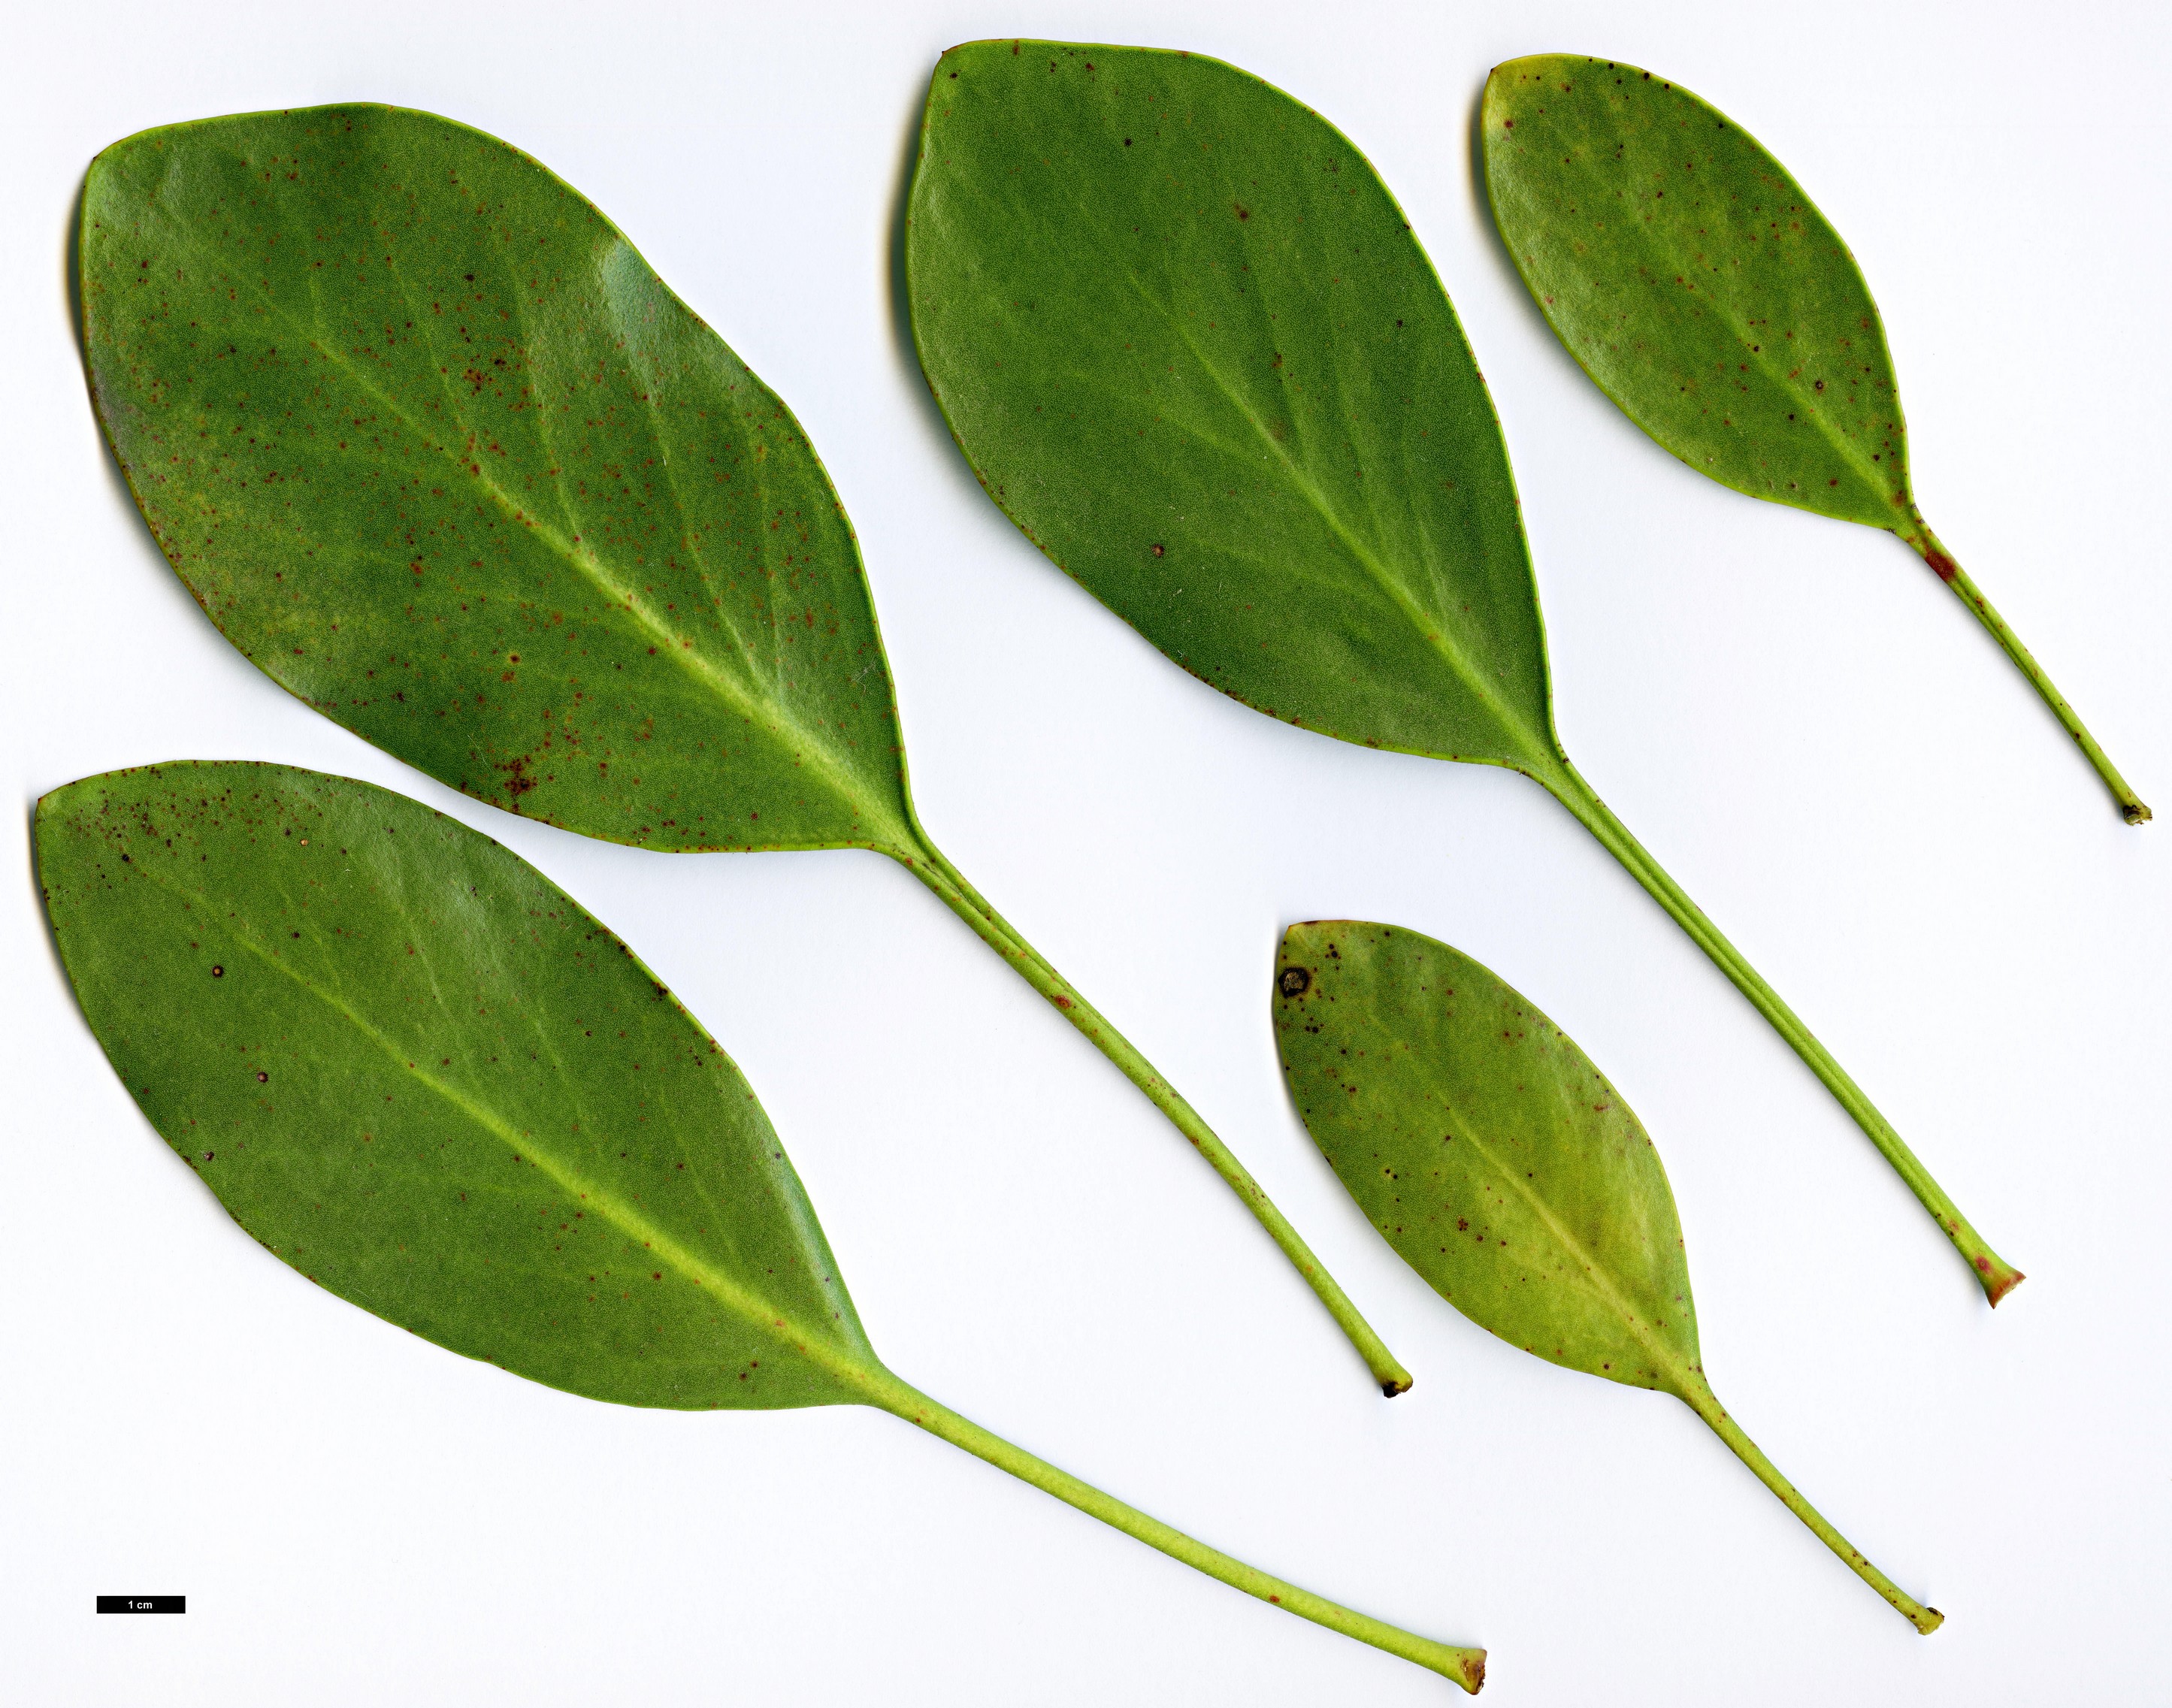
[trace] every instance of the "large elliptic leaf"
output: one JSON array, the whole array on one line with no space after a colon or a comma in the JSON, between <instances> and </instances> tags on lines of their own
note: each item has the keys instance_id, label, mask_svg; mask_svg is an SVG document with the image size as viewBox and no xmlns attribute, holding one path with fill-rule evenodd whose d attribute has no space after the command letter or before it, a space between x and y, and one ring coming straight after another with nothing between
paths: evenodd
<instances>
[{"instance_id":1,"label":"large elliptic leaf","mask_svg":"<svg viewBox=\"0 0 2172 1708\"><path fill-rule=\"evenodd\" d=\"M1317 115L1236 67L1186 54L1020 40L973 44L946 53L933 74L908 207L907 278L915 337L929 382L981 484L1035 544L1180 664L1245 704L1350 742L1510 766L1535 777L1583 822L1765 1015L1894 1165L1996 1301L2022 1277L1991 1250L1847 1072L1578 775L1554 735L1541 620L1503 435L1449 299L1385 187L1352 144Z\"/></svg>"},{"instance_id":2,"label":"large elliptic leaf","mask_svg":"<svg viewBox=\"0 0 2172 1708\"><path fill-rule=\"evenodd\" d=\"M1449 1302L1494 1335L1561 1366L1680 1397L1838 1557L1927 1635L1944 1617L1905 1594L1817 1512L1720 1405L1703 1372L1681 1231L1666 1176L1650 1139L1616 1091L1568 1036L1490 970L1441 942L1386 925L1342 921L1293 925L1277 953L1274 1025L1286 1079L1307 1129L1354 1199L1396 1252Z\"/></svg>"},{"instance_id":3,"label":"large elliptic leaf","mask_svg":"<svg viewBox=\"0 0 2172 1708\"><path fill-rule=\"evenodd\" d=\"M35 819L39 874L62 956L94 1032L145 1115L255 1238L322 1286L438 1344L555 1387L617 1403L679 1408L786 1407L851 1401L835 1367L875 1362L809 1201L754 1093L727 1055L609 930L516 856L454 820L371 785L267 764L172 765L92 776L44 797Z\"/></svg>"},{"instance_id":4,"label":"large elliptic leaf","mask_svg":"<svg viewBox=\"0 0 2172 1708\"><path fill-rule=\"evenodd\" d=\"M767 1409L857 1402L885 1410L1218 1580L1477 1689L1485 1653L1423 1638L1331 1602L1212 1549L980 1427L892 1375L871 1351L805 1195L751 1090L722 1050L618 939L522 860L456 822L373 786L282 766L228 763L163 765L83 779L39 803L35 843L48 915L85 1015L117 1072L155 1126L253 1236L318 1284L427 1339L532 1379L599 1399L652 1407Z\"/></svg>"},{"instance_id":5,"label":"large elliptic leaf","mask_svg":"<svg viewBox=\"0 0 2172 1708\"><path fill-rule=\"evenodd\" d=\"M1740 126L1685 89L1624 62L1544 54L1497 66L1486 83L1481 126L1486 178L1496 225L1544 315L1585 370L1642 429L1692 468L1749 495L1893 531L1922 556L2001 644L2096 769L2131 824L2152 816L2034 658L1922 518L1910 484L1904 420L1881 319L1848 247L1778 161Z\"/></svg>"},{"instance_id":6,"label":"large elliptic leaf","mask_svg":"<svg viewBox=\"0 0 2172 1708\"><path fill-rule=\"evenodd\" d=\"M814 449L788 410L658 277L604 215L534 159L452 121L394 108L342 106L172 125L116 143L94 161L83 196L81 278L89 370L99 418L163 551L223 633L291 692L358 733L467 793L583 833L657 848L910 846L902 760L887 669L852 532Z\"/></svg>"},{"instance_id":7,"label":"large elliptic leaf","mask_svg":"<svg viewBox=\"0 0 2172 1708\"><path fill-rule=\"evenodd\" d=\"M1363 156L1326 121L1254 77L1210 58L1139 49L1005 40L953 48L935 71L908 210L907 270L915 340L929 382L981 484L1034 543L1174 660L1246 704L1294 723L1369 745L1530 768L1553 754L1542 628L1508 461L1487 394L1449 299L1395 202Z\"/></svg>"},{"instance_id":8,"label":"large elliptic leaf","mask_svg":"<svg viewBox=\"0 0 2172 1708\"><path fill-rule=\"evenodd\" d=\"M220 118L142 133L98 157L83 195L82 285L93 397L139 503L168 557L230 640L298 696L400 757L484 801L585 834L661 849L872 847L899 859L1153 1100L1262 1222L1391 1394L1411 1379L1233 1153L1147 1060L981 897L930 841L912 813L886 662L852 532L811 446L787 409L662 282L600 212L533 161L497 140L436 116L370 106Z\"/></svg>"}]
</instances>

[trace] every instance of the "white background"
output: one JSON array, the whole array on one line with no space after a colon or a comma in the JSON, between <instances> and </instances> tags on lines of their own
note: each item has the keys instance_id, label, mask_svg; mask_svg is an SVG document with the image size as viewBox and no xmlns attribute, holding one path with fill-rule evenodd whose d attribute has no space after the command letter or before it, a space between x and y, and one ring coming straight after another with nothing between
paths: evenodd
<instances>
[{"instance_id":1,"label":"white background","mask_svg":"<svg viewBox=\"0 0 2172 1708\"><path fill-rule=\"evenodd\" d=\"M2126 1704L2161 1700L2172 1539L2164 1288L2172 820L2132 831L2025 686L1948 593L1892 538L1734 496L1672 462L1600 399L1534 314L1473 192L1470 112L1490 64L1537 50L1583 51L1653 67L1725 108L1782 157L1853 245L1887 317L1924 510L2148 797L2172 810L2164 336L2171 29L2148 4L989 4L89 3L15 3L0 103L5 760L18 829L1 841L5 1221L0 1223L0 1662L25 1705L1422 1703L1451 1687L1200 1577L869 1410L682 1416L589 1404L449 1356L318 1291L245 1238L136 1113L82 1023L49 948L29 869L27 816L38 793L90 771L177 757L277 759L404 789L513 845L623 932L736 1055L787 1139L880 1350L908 1380L1202 1538L1366 1610L1490 1651L1501 1704ZM865 544L927 825L975 881L1169 1073L1245 1158L1418 1378L1389 1405L1263 1236L1142 1099L901 870L869 854L663 857L582 841L454 796L288 699L219 638L154 552L98 438L71 341L63 266L74 194L97 149L149 125L358 98L433 109L513 141L593 197L801 416ZM1884 1163L1750 1009L1567 815L1519 777L1341 745L1254 716L1177 671L1035 553L976 491L917 377L891 288L896 212L926 77L944 46L1014 32L1185 47L1235 61L1319 108L1371 155L1442 271L1496 393L1532 531L1567 748L1597 787L1836 1050L2027 1282L1996 1314ZM1549 1009L1616 1081L1654 1134L1679 1196L1714 1384L1778 1464L1895 1579L1950 1616L1926 1641L1846 1571L1676 1403L1544 1365L1456 1316L1375 1239L1304 1136L1280 1088L1266 1012L1273 946L1287 921L1333 914L1397 921L1460 945ZM186 1593L185 1619L95 1618L98 1593Z\"/></svg>"}]
</instances>

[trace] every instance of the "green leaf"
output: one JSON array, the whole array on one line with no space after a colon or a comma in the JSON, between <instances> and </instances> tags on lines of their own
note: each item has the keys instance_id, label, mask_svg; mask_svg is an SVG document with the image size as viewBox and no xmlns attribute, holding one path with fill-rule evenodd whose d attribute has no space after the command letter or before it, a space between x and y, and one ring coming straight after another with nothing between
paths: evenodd
<instances>
[{"instance_id":1,"label":"green leaf","mask_svg":"<svg viewBox=\"0 0 2172 1708\"><path fill-rule=\"evenodd\" d=\"M1503 438L1448 296L1386 188L1350 142L1318 115L1238 68L1196 56L1120 47L1004 40L952 49L934 72L908 208L907 278L915 337L930 384L981 483L1035 545L1184 668L1240 701L1297 725L1368 745L1510 766L1535 778L1586 825L1764 1014L1885 1155L1965 1258L1993 1302L2021 1278L1985 1243L1838 1063L1603 803L1567 759L1553 728L1542 622Z\"/></svg>"},{"instance_id":2,"label":"green leaf","mask_svg":"<svg viewBox=\"0 0 2172 1708\"><path fill-rule=\"evenodd\" d=\"M160 549L223 633L282 686L351 729L467 793L589 835L663 848L913 846L890 681L855 541L830 481L793 415L659 278L603 215L534 161L481 132L421 113L357 106L222 118L140 133L97 157L83 191L81 275L89 370L99 415Z\"/></svg>"},{"instance_id":3,"label":"green leaf","mask_svg":"<svg viewBox=\"0 0 2172 1708\"><path fill-rule=\"evenodd\" d=\"M1696 1319L1675 1204L1658 1153L1632 1112L1572 1040L1485 968L1442 943L1395 928L1350 921L1313 921L1290 927L1279 949L1275 1023L1282 1065L1307 1130L1373 1223L1441 1295L1492 1333L1554 1363L1639 1386L1682 1392L1700 1365Z\"/></svg>"},{"instance_id":4,"label":"green leaf","mask_svg":"<svg viewBox=\"0 0 2172 1708\"><path fill-rule=\"evenodd\" d=\"M49 920L90 1028L147 1117L250 1233L318 1285L438 1345L569 1392L636 1406L742 1410L859 1402L892 1412L1219 1580L1476 1689L1485 1657L1388 1627L1233 1560L988 1433L893 1376L870 1348L809 1203L753 1092L729 1059L622 942L518 857L452 819L368 784L276 765L218 763L165 765L86 778L40 801L35 847Z\"/></svg>"},{"instance_id":5,"label":"green leaf","mask_svg":"<svg viewBox=\"0 0 2172 1708\"><path fill-rule=\"evenodd\" d=\"M567 185L505 143L445 119L391 108L344 106L217 119L142 132L99 155L84 187L80 269L88 367L98 414L160 549L225 635L284 687L343 726L474 798L582 834L661 850L871 847L901 861L1146 1093L1265 1226L1390 1394L1411 1379L1228 1147L1142 1055L987 902L927 836L911 808L887 662L853 534L814 450L788 410L653 273L620 231Z\"/></svg>"},{"instance_id":6,"label":"green leaf","mask_svg":"<svg viewBox=\"0 0 2172 1708\"><path fill-rule=\"evenodd\" d=\"M1600 388L1645 432L1687 465L1738 491L1894 532L1920 554L1997 638L2099 770L2132 824L2151 817L2040 669L1921 518L1910 481L1906 427L1881 318L1847 246L1782 164L1741 127L1688 91L1626 63L1551 54L1504 62L1488 77L1481 114L1485 175L1495 222L1546 320Z\"/></svg>"},{"instance_id":7,"label":"green leaf","mask_svg":"<svg viewBox=\"0 0 2172 1708\"><path fill-rule=\"evenodd\" d=\"M689 1408L794 1406L852 1400L834 1367L874 1360L809 1204L760 1104L733 1062L621 941L519 857L406 798L359 783L272 765L207 763L93 776L45 797L36 815L39 871L59 948L92 1029L147 1117L255 1238L324 1287L438 1344L571 1392L625 1404Z\"/></svg>"},{"instance_id":8,"label":"green leaf","mask_svg":"<svg viewBox=\"0 0 2172 1708\"><path fill-rule=\"evenodd\" d=\"M1228 65L1180 53L1046 43L985 42L951 50L935 72L910 204L907 266L915 338L930 383L983 486L1034 543L1178 663L1243 702L1289 722L1368 745L1540 770L1554 754L1542 627L1508 456L1485 388L1453 309L1388 190L1346 137L1282 93Z\"/></svg>"},{"instance_id":9,"label":"green leaf","mask_svg":"<svg viewBox=\"0 0 2172 1708\"><path fill-rule=\"evenodd\" d=\"M1655 1147L1617 1091L1567 1034L1487 969L1447 945L1409 931L1363 921L1299 923L1285 932L1277 958L1274 1023L1284 1073L1307 1130L1367 1217L1405 1260L1459 1310L1500 1338L1557 1364L1618 1382L1671 1393L1688 1404L1836 1553L1927 1635L1943 1617L1906 1596L1811 1509L1719 1406L1704 1376L1683 1240L1673 1198Z\"/></svg>"}]
</instances>

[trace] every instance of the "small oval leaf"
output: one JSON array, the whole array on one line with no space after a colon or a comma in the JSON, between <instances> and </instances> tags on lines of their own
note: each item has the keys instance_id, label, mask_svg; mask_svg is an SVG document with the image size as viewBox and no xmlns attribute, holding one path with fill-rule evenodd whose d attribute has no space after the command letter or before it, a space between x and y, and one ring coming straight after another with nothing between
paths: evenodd
<instances>
[{"instance_id":1,"label":"small oval leaf","mask_svg":"<svg viewBox=\"0 0 2172 1708\"><path fill-rule=\"evenodd\" d=\"M1664 1168L1641 1124L1580 1048L1524 997L1469 956L1417 932L1366 921L1321 921L1290 927L1278 952L1274 1022L1285 1077L1307 1129L1349 1191L1396 1252L1448 1301L1496 1335L1559 1365L1680 1398L1820 1541L1926 1635L1944 1619L1901 1591L1809 1505L1720 1405L1703 1372L1681 1232Z\"/></svg>"},{"instance_id":2,"label":"small oval leaf","mask_svg":"<svg viewBox=\"0 0 2172 1708\"><path fill-rule=\"evenodd\" d=\"M1657 1152L1636 1116L1573 1040L1487 969L1447 945L1403 929L1358 921L1323 920L1290 927L1279 949L1275 1024L1283 1071L1308 1131L1376 1229L1445 1299L1502 1339L1555 1362L1621 1382L1685 1394L1698 1384L1699 1353L1693 1302L1675 1203Z\"/></svg>"},{"instance_id":3,"label":"small oval leaf","mask_svg":"<svg viewBox=\"0 0 2172 1708\"><path fill-rule=\"evenodd\" d=\"M1847 246L1779 162L1738 126L1687 91L1629 65L1550 54L1497 66L1486 83L1481 114L1484 167L1496 223L1543 314L1587 372L1638 426L1691 466L1742 492L1879 528L1906 529L1912 516L1904 423L1881 320Z\"/></svg>"},{"instance_id":4,"label":"small oval leaf","mask_svg":"<svg viewBox=\"0 0 2172 1708\"><path fill-rule=\"evenodd\" d=\"M371 785L274 765L169 765L92 776L45 796L35 819L38 869L59 949L93 1032L145 1115L254 1238L320 1286L438 1344L559 1388L621 1404L686 1409L795 1407L863 1399L839 1385L838 1369L877 1364L809 1201L774 1131L738 1068L624 943L523 860L456 821Z\"/></svg>"},{"instance_id":5,"label":"small oval leaf","mask_svg":"<svg viewBox=\"0 0 2172 1708\"><path fill-rule=\"evenodd\" d=\"M368 740L476 798L591 835L664 849L914 846L889 673L854 536L819 458L791 411L659 278L599 211L527 155L453 121L395 108L344 106L217 119L150 130L109 148L92 165L83 197L81 278L88 366L98 414L161 551L223 633L284 688Z\"/></svg>"},{"instance_id":6,"label":"small oval leaf","mask_svg":"<svg viewBox=\"0 0 2172 1708\"><path fill-rule=\"evenodd\" d=\"M1487 185L1497 227L1542 314L1592 379L1648 435L1691 467L1739 492L1891 531L1915 550L1997 642L2091 762L2131 824L2153 817L2038 663L1920 515L1910 483L1906 428L1881 319L1847 246L1776 158L1734 121L1683 88L1630 65L1578 56L1546 54L1497 66L1487 83L1480 120Z\"/></svg>"}]
</instances>

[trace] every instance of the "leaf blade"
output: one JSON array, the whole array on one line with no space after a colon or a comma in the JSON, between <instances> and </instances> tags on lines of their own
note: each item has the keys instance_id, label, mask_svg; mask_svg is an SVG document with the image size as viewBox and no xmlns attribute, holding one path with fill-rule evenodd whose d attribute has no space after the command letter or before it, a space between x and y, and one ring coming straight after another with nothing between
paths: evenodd
<instances>
[{"instance_id":1,"label":"leaf blade","mask_svg":"<svg viewBox=\"0 0 2172 1708\"><path fill-rule=\"evenodd\" d=\"M1199 56L1098 45L991 42L950 50L935 72L909 204L906 267L915 340L932 388L981 483L1035 544L1175 661L1225 693L1273 716L1363 744L1530 768L1553 752L1543 634L1504 443L1460 323L1392 197L1363 156L1325 121L1239 69Z\"/></svg>"},{"instance_id":2,"label":"leaf blade","mask_svg":"<svg viewBox=\"0 0 2172 1708\"><path fill-rule=\"evenodd\" d=\"M660 281L602 214L527 156L454 121L395 108L337 107L210 120L141 133L99 155L84 187L81 274L87 360L98 414L163 552L223 631L282 686L368 739L478 798L605 839L659 847L908 846L910 814L890 679L855 540L818 457L788 410Z\"/></svg>"},{"instance_id":3,"label":"leaf blade","mask_svg":"<svg viewBox=\"0 0 2172 1708\"><path fill-rule=\"evenodd\" d=\"M414 802L364 784L273 765L204 764L109 773L57 789L39 803L39 873L63 960L95 1035L147 1117L254 1238L322 1286L436 1343L552 1386L617 1403L691 1409L794 1406L855 1400L838 1371L876 1362L809 1204L744 1077L624 945L515 855Z\"/></svg>"},{"instance_id":4,"label":"leaf blade","mask_svg":"<svg viewBox=\"0 0 2172 1708\"><path fill-rule=\"evenodd\" d=\"M1278 952L1275 1026L1284 1073L1307 1129L1344 1184L1396 1252L1450 1303L1501 1339L1570 1368L1685 1397L1702 1384L1694 1306L1675 1202L1654 1147L1627 1105L1575 1044L1517 991L1452 947L1401 928L1352 921L1319 921L1290 927Z\"/></svg>"},{"instance_id":5,"label":"leaf blade","mask_svg":"<svg viewBox=\"0 0 2172 1708\"><path fill-rule=\"evenodd\" d=\"M1507 62L1489 75L1481 105L1484 169L1497 225L1542 314L1595 382L1648 435L1693 468L1741 492L1841 519L1906 532L1914 520L1903 416L1881 317L1847 245L1779 161L1731 119L1686 90L1635 67L1567 54Z\"/></svg>"}]
</instances>

